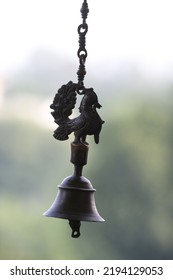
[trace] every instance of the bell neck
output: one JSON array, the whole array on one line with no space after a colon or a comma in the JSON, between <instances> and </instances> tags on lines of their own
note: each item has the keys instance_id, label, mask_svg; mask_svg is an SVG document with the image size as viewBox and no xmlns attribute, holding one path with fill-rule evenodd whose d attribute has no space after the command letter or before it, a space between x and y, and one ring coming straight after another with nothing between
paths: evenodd
<instances>
[{"instance_id":1,"label":"bell neck","mask_svg":"<svg viewBox=\"0 0 173 280\"><path fill-rule=\"evenodd\" d=\"M83 166L79 165L74 165L74 174L72 174L76 177L81 177L82 176Z\"/></svg>"},{"instance_id":2,"label":"bell neck","mask_svg":"<svg viewBox=\"0 0 173 280\"><path fill-rule=\"evenodd\" d=\"M71 162L74 166L74 176L78 177L82 176L82 174L83 166L87 164L87 160L89 147L88 145L81 143L73 143L75 142L71 143Z\"/></svg>"}]
</instances>

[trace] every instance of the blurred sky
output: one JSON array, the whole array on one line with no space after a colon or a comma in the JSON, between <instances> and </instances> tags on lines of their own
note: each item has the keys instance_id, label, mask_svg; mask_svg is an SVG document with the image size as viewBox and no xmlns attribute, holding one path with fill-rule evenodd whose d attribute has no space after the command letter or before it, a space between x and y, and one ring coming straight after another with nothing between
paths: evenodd
<instances>
[{"instance_id":1,"label":"blurred sky","mask_svg":"<svg viewBox=\"0 0 173 280\"><path fill-rule=\"evenodd\" d=\"M173 64L173 40L172 36L173 22L173 0L88 0L90 11L88 18L89 31L87 35L87 49L89 54L88 58L90 62L106 62L110 64L110 68L123 63L135 64L145 72L152 76L163 77L172 76ZM77 27L81 22L80 8L83 0L0 0L0 71L1 76L20 67L26 62L28 58L35 50L44 49L56 52L70 58L77 59L76 54L78 46L78 40Z\"/></svg>"}]
</instances>

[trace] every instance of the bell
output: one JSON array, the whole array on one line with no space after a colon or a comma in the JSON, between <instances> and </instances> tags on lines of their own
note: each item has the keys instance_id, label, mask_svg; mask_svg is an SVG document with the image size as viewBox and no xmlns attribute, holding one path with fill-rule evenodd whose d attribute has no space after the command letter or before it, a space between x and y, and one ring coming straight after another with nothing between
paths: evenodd
<instances>
[{"instance_id":1,"label":"bell","mask_svg":"<svg viewBox=\"0 0 173 280\"><path fill-rule=\"evenodd\" d=\"M45 216L66 219L68 219L73 226L73 221L79 222L82 221L99 222L104 221L102 217L99 214L96 208L94 196L95 189L92 186L89 180L82 176L78 177L72 175L63 180L63 181L59 187L59 191L52 205L44 214ZM74 230L72 234L73 237L79 234L78 230Z\"/></svg>"},{"instance_id":2,"label":"bell","mask_svg":"<svg viewBox=\"0 0 173 280\"><path fill-rule=\"evenodd\" d=\"M89 180L82 175L82 168L85 163L86 165L88 148L87 145L81 144L76 144L72 143L72 155L71 162L75 164L74 174L64 179L60 185L58 193L52 205L43 215L50 217L60 218L69 220L70 227L72 228L72 237L76 238L80 236L80 221L98 222L105 221L99 214L96 207L95 203L94 194L95 190Z\"/></svg>"}]
</instances>

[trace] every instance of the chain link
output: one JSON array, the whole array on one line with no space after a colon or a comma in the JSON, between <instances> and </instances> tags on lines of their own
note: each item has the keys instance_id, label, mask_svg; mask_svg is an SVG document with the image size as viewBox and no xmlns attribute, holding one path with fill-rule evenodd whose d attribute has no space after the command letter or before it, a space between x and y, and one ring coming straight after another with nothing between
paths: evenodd
<instances>
[{"instance_id":1,"label":"chain link","mask_svg":"<svg viewBox=\"0 0 173 280\"><path fill-rule=\"evenodd\" d=\"M86 22L87 17L89 12L87 0L84 0L80 11L82 16L83 22L78 26L79 42L79 48L77 53L79 60L79 68L77 72L78 78L78 93L80 94L82 89L84 88L84 78L86 74L85 64L87 56L87 51L85 47L86 45L86 35L88 31L88 26Z\"/></svg>"}]
</instances>

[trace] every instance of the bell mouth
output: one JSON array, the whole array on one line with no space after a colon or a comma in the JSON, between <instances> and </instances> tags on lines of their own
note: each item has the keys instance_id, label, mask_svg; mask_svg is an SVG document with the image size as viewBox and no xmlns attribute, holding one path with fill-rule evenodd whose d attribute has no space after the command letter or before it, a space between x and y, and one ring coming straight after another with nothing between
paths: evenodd
<instances>
[{"instance_id":1,"label":"bell mouth","mask_svg":"<svg viewBox=\"0 0 173 280\"><path fill-rule=\"evenodd\" d=\"M105 220L100 216L98 212L97 213L97 217L95 212L95 215L88 214L84 213L73 213L75 214L69 213L61 213L53 210L53 204L44 214L43 212L43 216L48 217L64 219L71 220L79 221L90 222L104 222Z\"/></svg>"}]
</instances>

